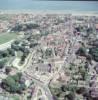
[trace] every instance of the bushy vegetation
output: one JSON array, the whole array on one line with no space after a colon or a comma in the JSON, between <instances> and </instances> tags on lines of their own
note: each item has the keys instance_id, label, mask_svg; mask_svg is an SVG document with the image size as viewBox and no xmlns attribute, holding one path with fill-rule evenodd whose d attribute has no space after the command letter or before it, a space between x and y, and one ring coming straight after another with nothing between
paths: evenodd
<instances>
[{"instance_id":1,"label":"bushy vegetation","mask_svg":"<svg viewBox=\"0 0 98 100\"><path fill-rule=\"evenodd\" d=\"M52 49L48 49L50 48L46 49L45 54L47 57L51 57L52 55Z\"/></svg>"},{"instance_id":2,"label":"bushy vegetation","mask_svg":"<svg viewBox=\"0 0 98 100\"><path fill-rule=\"evenodd\" d=\"M26 87L24 83L22 82L21 81L22 74L21 73L17 73L17 74L12 76L8 76L7 78L2 80L1 87L7 91L13 93L22 93L22 91L26 89Z\"/></svg>"},{"instance_id":3,"label":"bushy vegetation","mask_svg":"<svg viewBox=\"0 0 98 100\"><path fill-rule=\"evenodd\" d=\"M15 56L15 51L13 49L9 48L7 50L1 51L0 52L0 58L3 58L11 56Z\"/></svg>"},{"instance_id":4,"label":"bushy vegetation","mask_svg":"<svg viewBox=\"0 0 98 100\"><path fill-rule=\"evenodd\" d=\"M52 93L53 93L53 97L57 100L60 100L61 97L63 100L75 100L75 92L77 88L75 87L77 86L69 85L63 85L60 87L54 88L50 88Z\"/></svg>"},{"instance_id":5,"label":"bushy vegetation","mask_svg":"<svg viewBox=\"0 0 98 100\"><path fill-rule=\"evenodd\" d=\"M91 54L93 59L97 62L98 62L98 47L94 47L90 48L89 54L90 53Z\"/></svg>"},{"instance_id":6,"label":"bushy vegetation","mask_svg":"<svg viewBox=\"0 0 98 100\"><path fill-rule=\"evenodd\" d=\"M2 60L1 62L0 60L0 68L3 68L5 66L6 62L6 60Z\"/></svg>"},{"instance_id":7,"label":"bushy vegetation","mask_svg":"<svg viewBox=\"0 0 98 100\"><path fill-rule=\"evenodd\" d=\"M86 56L86 49L84 47L80 47L77 51L76 54L80 56Z\"/></svg>"}]
</instances>

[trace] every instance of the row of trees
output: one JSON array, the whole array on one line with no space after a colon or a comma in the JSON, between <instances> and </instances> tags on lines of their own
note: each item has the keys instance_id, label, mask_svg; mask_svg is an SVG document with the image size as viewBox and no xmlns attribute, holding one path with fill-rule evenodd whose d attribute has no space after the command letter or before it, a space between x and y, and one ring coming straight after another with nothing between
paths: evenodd
<instances>
[{"instance_id":1,"label":"row of trees","mask_svg":"<svg viewBox=\"0 0 98 100\"><path fill-rule=\"evenodd\" d=\"M3 58L11 56L15 56L15 52L14 49L8 48L7 50L1 51L0 52L0 58Z\"/></svg>"},{"instance_id":2,"label":"row of trees","mask_svg":"<svg viewBox=\"0 0 98 100\"><path fill-rule=\"evenodd\" d=\"M28 52L29 54L29 49L25 48L25 46L21 46L14 44L12 44L11 47L14 51L19 51L19 50L25 53L27 53Z\"/></svg>"},{"instance_id":3,"label":"row of trees","mask_svg":"<svg viewBox=\"0 0 98 100\"><path fill-rule=\"evenodd\" d=\"M28 23L26 24L16 24L15 27L12 28L11 31L19 32L22 31L26 31L31 29L35 29L39 27L39 25L34 23Z\"/></svg>"}]
</instances>

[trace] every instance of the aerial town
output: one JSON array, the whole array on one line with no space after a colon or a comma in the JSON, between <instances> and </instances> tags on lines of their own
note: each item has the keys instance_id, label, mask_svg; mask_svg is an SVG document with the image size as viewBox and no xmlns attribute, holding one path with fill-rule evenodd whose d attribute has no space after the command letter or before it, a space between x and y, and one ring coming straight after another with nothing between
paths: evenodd
<instances>
[{"instance_id":1,"label":"aerial town","mask_svg":"<svg viewBox=\"0 0 98 100\"><path fill-rule=\"evenodd\" d=\"M26 13L4 13L0 12L0 100L98 100L98 15L85 15L65 14L44 14L38 13L40 14Z\"/></svg>"}]
</instances>

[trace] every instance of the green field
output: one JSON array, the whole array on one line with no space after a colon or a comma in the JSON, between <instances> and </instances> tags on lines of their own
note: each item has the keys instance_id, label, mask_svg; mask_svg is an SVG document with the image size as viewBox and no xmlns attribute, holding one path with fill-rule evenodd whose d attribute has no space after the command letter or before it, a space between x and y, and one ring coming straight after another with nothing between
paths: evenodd
<instances>
[{"instance_id":1,"label":"green field","mask_svg":"<svg viewBox=\"0 0 98 100\"><path fill-rule=\"evenodd\" d=\"M17 38L17 34L15 33L1 33L0 38L0 44L2 44L14 39Z\"/></svg>"}]
</instances>

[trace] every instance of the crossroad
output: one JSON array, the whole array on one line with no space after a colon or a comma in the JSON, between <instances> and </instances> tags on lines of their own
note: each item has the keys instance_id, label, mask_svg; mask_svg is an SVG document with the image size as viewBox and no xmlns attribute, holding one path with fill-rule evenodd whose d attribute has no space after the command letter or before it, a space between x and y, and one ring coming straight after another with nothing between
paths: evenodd
<instances>
[{"instance_id":1,"label":"crossroad","mask_svg":"<svg viewBox=\"0 0 98 100\"><path fill-rule=\"evenodd\" d=\"M49 88L48 89L48 85L45 84L41 81L35 78L37 77L33 76L32 76L26 73L24 74L27 75L30 80L31 80L36 84L42 88L44 89L42 90L44 90L46 95L48 99L49 100L53 100L53 98Z\"/></svg>"},{"instance_id":2,"label":"crossroad","mask_svg":"<svg viewBox=\"0 0 98 100\"><path fill-rule=\"evenodd\" d=\"M28 65L27 64L26 69L25 67L23 71L22 71L24 76L28 77L28 79L33 81L34 83L41 87L42 87L45 92L46 96L47 96L48 100L53 100L53 98L49 88L47 84L45 84L41 81L36 78L36 76L32 75L31 76L29 72L26 71L28 71L27 68L31 66L32 61L32 57L34 57L35 51L34 52L33 50L32 55L29 60Z\"/></svg>"}]
</instances>

